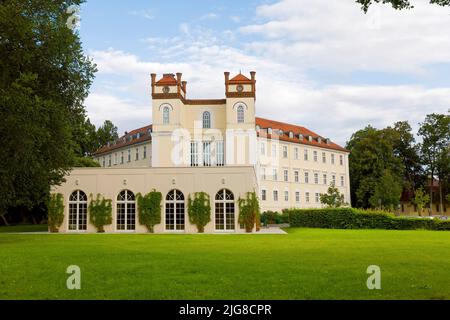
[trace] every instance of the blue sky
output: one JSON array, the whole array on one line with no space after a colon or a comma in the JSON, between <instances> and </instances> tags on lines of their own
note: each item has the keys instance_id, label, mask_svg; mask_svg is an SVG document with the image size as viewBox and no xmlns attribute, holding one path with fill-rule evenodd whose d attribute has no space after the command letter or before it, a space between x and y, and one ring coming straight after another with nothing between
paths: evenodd
<instances>
[{"instance_id":1,"label":"blue sky","mask_svg":"<svg viewBox=\"0 0 450 320\"><path fill-rule=\"evenodd\" d=\"M79 32L86 52L98 65L99 70L86 103L89 116L96 125L110 118L122 132L151 123L150 73L183 72L183 78L188 81L188 97L193 98L220 98L224 96L223 71L247 73L254 69L257 73L257 115L264 117L303 125L343 145L353 132L370 124L377 127L387 126L398 120L409 120L415 129L428 112L447 112L450 106L450 36L444 30L450 30L450 9L426 5L426 0L417 0L415 10L397 12L385 6L375 5L366 16L352 0L331 1L327 0L219 1L196 0L190 1L122 1L88 0L81 8Z\"/></svg>"}]
</instances>

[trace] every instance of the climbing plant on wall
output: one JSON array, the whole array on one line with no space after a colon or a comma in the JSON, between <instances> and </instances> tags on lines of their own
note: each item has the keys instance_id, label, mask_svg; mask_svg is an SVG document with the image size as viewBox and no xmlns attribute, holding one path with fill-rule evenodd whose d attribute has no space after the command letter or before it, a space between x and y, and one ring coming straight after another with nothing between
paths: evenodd
<instances>
[{"instance_id":1,"label":"climbing plant on wall","mask_svg":"<svg viewBox=\"0 0 450 320\"><path fill-rule=\"evenodd\" d=\"M260 231L260 211L259 202L255 192L248 192L245 199L239 198L238 202L239 208L239 223L244 224L246 232L252 232L254 226L256 226L256 231Z\"/></svg>"},{"instance_id":2,"label":"climbing plant on wall","mask_svg":"<svg viewBox=\"0 0 450 320\"><path fill-rule=\"evenodd\" d=\"M64 218L64 212L63 195L59 193L55 194L51 194L46 203L48 212L48 223L50 232L58 232Z\"/></svg>"},{"instance_id":3,"label":"climbing plant on wall","mask_svg":"<svg viewBox=\"0 0 450 320\"><path fill-rule=\"evenodd\" d=\"M189 194L188 205L188 210L189 220L191 223L196 225L199 233L204 233L204 228L211 220L211 211L210 198L208 194L204 192L197 192L193 194L193 198Z\"/></svg>"},{"instance_id":4,"label":"climbing plant on wall","mask_svg":"<svg viewBox=\"0 0 450 320\"><path fill-rule=\"evenodd\" d=\"M90 197L91 199L89 205L89 217L91 223L97 228L97 232L101 233L105 232L103 227L112 223L112 200L106 199L99 194L98 193L96 199L93 199L93 195L91 193Z\"/></svg>"},{"instance_id":5,"label":"climbing plant on wall","mask_svg":"<svg viewBox=\"0 0 450 320\"><path fill-rule=\"evenodd\" d=\"M154 233L154 225L161 223L161 208L162 194L154 189L145 195L137 194L137 203L138 207L139 223L146 226L149 232Z\"/></svg>"}]
</instances>

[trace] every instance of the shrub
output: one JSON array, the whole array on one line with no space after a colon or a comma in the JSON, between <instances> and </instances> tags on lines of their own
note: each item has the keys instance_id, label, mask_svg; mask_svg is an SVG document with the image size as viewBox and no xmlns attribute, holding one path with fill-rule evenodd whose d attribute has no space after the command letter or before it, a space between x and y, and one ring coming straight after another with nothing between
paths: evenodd
<instances>
[{"instance_id":1,"label":"shrub","mask_svg":"<svg viewBox=\"0 0 450 320\"><path fill-rule=\"evenodd\" d=\"M58 232L61 225L64 219L64 212L63 195L59 193L55 194L51 194L47 200L46 204L48 212L48 223L50 232L54 232L54 233Z\"/></svg>"},{"instance_id":2,"label":"shrub","mask_svg":"<svg viewBox=\"0 0 450 320\"><path fill-rule=\"evenodd\" d=\"M239 198L238 202L239 208L239 223L244 224L246 232L252 232L254 226L256 226L256 231L259 231L260 223L260 213L259 202L255 192L248 192L245 199Z\"/></svg>"},{"instance_id":3,"label":"shrub","mask_svg":"<svg viewBox=\"0 0 450 320\"><path fill-rule=\"evenodd\" d=\"M146 226L149 232L152 233L154 232L154 225L161 223L161 210L162 194L154 189L151 192L143 196L139 192L137 195L137 203L138 207L139 223Z\"/></svg>"},{"instance_id":4,"label":"shrub","mask_svg":"<svg viewBox=\"0 0 450 320\"><path fill-rule=\"evenodd\" d=\"M266 226L269 224L274 224L289 223L289 210L284 210L281 214L278 212L272 211L268 210L270 211L266 211L261 214L261 223Z\"/></svg>"},{"instance_id":5,"label":"shrub","mask_svg":"<svg viewBox=\"0 0 450 320\"><path fill-rule=\"evenodd\" d=\"M208 194L204 192L195 192L193 200L189 194L188 205L188 210L189 220L191 223L196 225L199 233L203 233L205 225L210 222L211 218L211 211L210 198Z\"/></svg>"},{"instance_id":6,"label":"shrub","mask_svg":"<svg viewBox=\"0 0 450 320\"><path fill-rule=\"evenodd\" d=\"M112 223L112 200L101 197L99 193L94 201L92 194L90 196L91 200L89 204L89 218L90 222L97 228L97 232L101 233L105 232L104 226Z\"/></svg>"},{"instance_id":7,"label":"shrub","mask_svg":"<svg viewBox=\"0 0 450 320\"><path fill-rule=\"evenodd\" d=\"M368 211L351 208L326 208L322 209L294 209L288 210L289 214L289 220L292 227L330 228L335 229L385 229L408 230L422 229L431 230L450 230L450 221L441 221L433 219L413 218L396 217L389 213L382 211Z\"/></svg>"}]
</instances>

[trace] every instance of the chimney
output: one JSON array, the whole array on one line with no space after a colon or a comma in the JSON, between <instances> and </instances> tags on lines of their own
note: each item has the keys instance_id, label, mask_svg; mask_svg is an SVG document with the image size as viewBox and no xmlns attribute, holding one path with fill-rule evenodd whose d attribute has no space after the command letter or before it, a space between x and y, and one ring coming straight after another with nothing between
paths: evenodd
<instances>
[{"instance_id":1,"label":"chimney","mask_svg":"<svg viewBox=\"0 0 450 320\"><path fill-rule=\"evenodd\" d=\"M226 93L228 93L228 85L230 72L224 72L225 79L225 83Z\"/></svg>"},{"instance_id":2,"label":"chimney","mask_svg":"<svg viewBox=\"0 0 450 320\"><path fill-rule=\"evenodd\" d=\"M151 75L151 80L152 94L153 96L154 90L156 79L156 75L157 74L153 73Z\"/></svg>"},{"instance_id":3,"label":"chimney","mask_svg":"<svg viewBox=\"0 0 450 320\"><path fill-rule=\"evenodd\" d=\"M182 81L182 88L185 93L186 93L186 89L187 81Z\"/></svg>"},{"instance_id":4,"label":"chimney","mask_svg":"<svg viewBox=\"0 0 450 320\"><path fill-rule=\"evenodd\" d=\"M250 74L251 74L252 86L252 92L255 93L256 89L255 82L256 84L255 75L256 77L256 73L255 71L251 71Z\"/></svg>"},{"instance_id":5,"label":"chimney","mask_svg":"<svg viewBox=\"0 0 450 320\"><path fill-rule=\"evenodd\" d=\"M182 73L178 73L180 72L176 73L177 81L177 88L178 94L180 94L181 84Z\"/></svg>"}]
</instances>

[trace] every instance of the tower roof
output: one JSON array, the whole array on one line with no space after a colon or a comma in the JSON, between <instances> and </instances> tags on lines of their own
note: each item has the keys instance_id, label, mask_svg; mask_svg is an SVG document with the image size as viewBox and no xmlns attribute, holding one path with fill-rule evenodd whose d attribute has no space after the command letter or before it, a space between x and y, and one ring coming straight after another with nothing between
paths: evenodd
<instances>
[{"instance_id":1,"label":"tower roof","mask_svg":"<svg viewBox=\"0 0 450 320\"><path fill-rule=\"evenodd\" d=\"M242 74L241 73L237 75L236 76L229 80L229 83L247 83L252 83L252 80L251 80Z\"/></svg>"}]
</instances>

